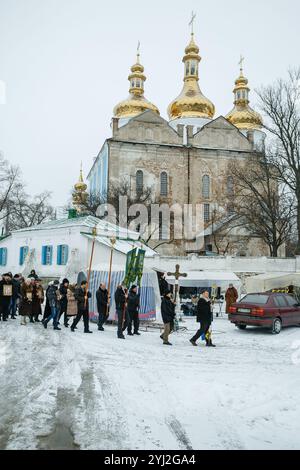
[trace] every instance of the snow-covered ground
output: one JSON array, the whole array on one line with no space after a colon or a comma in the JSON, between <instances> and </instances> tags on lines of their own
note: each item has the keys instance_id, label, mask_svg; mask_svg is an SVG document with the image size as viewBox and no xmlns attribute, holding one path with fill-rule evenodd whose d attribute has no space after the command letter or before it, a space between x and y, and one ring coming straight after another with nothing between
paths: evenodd
<instances>
[{"instance_id":1,"label":"snow-covered ground","mask_svg":"<svg viewBox=\"0 0 300 470\"><path fill-rule=\"evenodd\" d=\"M173 347L163 346L157 330L150 330L139 337L126 337L125 341L117 340L115 327L107 326L104 333L96 331L96 325L91 325L93 335L84 335L82 322L74 334L64 328L61 332L43 329L41 325L20 326L18 320L0 324L0 449L57 449L61 448L106 449L300 449L300 328L285 329L279 336L273 336L268 331L253 329L239 331L224 318L215 319L213 338L218 348L205 348L203 343L197 348L193 348L188 341L196 327L195 319L188 318L183 325L189 329L172 336Z\"/></svg>"}]
</instances>

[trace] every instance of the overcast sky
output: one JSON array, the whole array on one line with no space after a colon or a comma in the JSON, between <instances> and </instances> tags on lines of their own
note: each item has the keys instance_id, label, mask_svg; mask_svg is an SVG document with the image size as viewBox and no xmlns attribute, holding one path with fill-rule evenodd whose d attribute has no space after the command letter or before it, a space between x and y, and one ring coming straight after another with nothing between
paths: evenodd
<instances>
[{"instance_id":1,"label":"overcast sky","mask_svg":"<svg viewBox=\"0 0 300 470\"><path fill-rule=\"evenodd\" d=\"M190 35L188 24L192 9L196 12L195 33L202 60L200 67L200 85L203 92L216 105L216 116L227 114L232 107L234 81L239 72L238 63L241 52L245 57L245 71L252 90L285 75L290 66L299 66L300 35L299 30L300 0L252 0L246 3L239 0L141 0L133 2L121 0L108 1L96 0L0 0L0 104L0 150L9 161L20 165L31 195L46 189L52 191L54 205L64 205L68 200L71 186L77 180L82 159L85 176L105 139L111 135L110 122L114 105L128 96L128 70L134 62L137 42L141 40L141 58L147 77L145 96L158 106L163 117L167 118L166 107L181 92L183 73L182 56ZM254 90L250 96L255 106ZM6 101L3 95L4 83L6 90Z\"/></svg>"}]
</instances>

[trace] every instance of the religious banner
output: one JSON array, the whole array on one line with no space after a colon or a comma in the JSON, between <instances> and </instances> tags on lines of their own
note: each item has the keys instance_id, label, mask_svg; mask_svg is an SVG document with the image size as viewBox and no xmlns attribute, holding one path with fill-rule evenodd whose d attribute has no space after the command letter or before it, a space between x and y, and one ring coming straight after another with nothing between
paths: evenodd
<instances>
[{"instance_id":1,"label":"religious banner","mask_svg":"<svg viewBox=\"0 0 300 470\"><path fill-rule=\"evenodd\" d=\"M136 278L135 269L135 265L137 253L137 248L134 248L134 249L128 252L127 255L125 273L125 277L123 282L126 287L129 288L133 278L135 279Z\"/></svg>"},{"instance_id":2,"label":"religious banner","mask_svg":"<svg viewBox=\"0 0 300 470\"><path fill-rule=\"evenodd\" d=\"M146 251L141 249L140 249L136 258L135 269L137 279L137 283L140 288L141 285L141 280L143 275L144 263L145 255Z\"/></svg>"},{"instance_id":3,"label":"religious banner","mask_svg":"<svg viewBox=\"0 0 300 470\"><path fill-rule=\"evenodd\" d=\"M32 292L27 292L26 295L26 297L28 301L32 301L32 296L33 298Z\"/></svg>"},{"instance_id":4,"label":"religious banner","mask_svg":"<svg viewBox=\"0 0 300 470\"><path fill-rule=\"evenodd\" d=\"M12 285L5 285L4 283L3 288L3 295L4 297L8 297L12 296Z\"/></svg>"}]
</instances>

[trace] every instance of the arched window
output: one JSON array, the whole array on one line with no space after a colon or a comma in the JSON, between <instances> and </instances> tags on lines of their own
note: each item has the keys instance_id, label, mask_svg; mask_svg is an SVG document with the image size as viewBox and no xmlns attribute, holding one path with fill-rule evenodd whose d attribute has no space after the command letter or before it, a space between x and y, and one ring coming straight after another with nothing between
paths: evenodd
<instances>
[{"instance_id":1,"label":"arched window","mask_svg":"<svg viewBox=\"0 0 300 470\"><path fill-rule=\"evenodd\" d=\"M160 192L161 196L168 196L168 176L166 172L162 172L160 178Z\"/></svg>"},{"instance_id":2,"label":"arched window","mask_svg":"<svg viewBox=\"0 0 300 470\"><path fill-rule=\"evenodd\" d=\"M227 195L229 196L233 196L234 194L234 181L232 176L229 176L227 179Z\"/></svg>"},{"instance_id":3,"label":"arched window","mask_svg":"<svg viewBox=\"0 0 300 470\"><path fill-rule=\"evenodd\" d=\"M204 175L202 179L202 194L203 198L209 198L210 196L210 177L208 175Z\"/></svg>"},{"instance_id":4,"label":"arched window","mask_svg":"<svg viewBox=\"0 0 300 470\"><path fill-rule=\"evenodd\" d=\"M139 170L136 173L136 191L137 195L139 195L143 193L143 189L144 179L143 171Z\"/></svg>"},{"instance_id":5,"label":"arched window","mask_svg":"<svg viewBox=\"0 0 300 470\"><path fill-rule=\"evenodd\" d=\"M191 75L196 75L196 61L192 61L191 64Z\"/></svg>"}]
</instances>

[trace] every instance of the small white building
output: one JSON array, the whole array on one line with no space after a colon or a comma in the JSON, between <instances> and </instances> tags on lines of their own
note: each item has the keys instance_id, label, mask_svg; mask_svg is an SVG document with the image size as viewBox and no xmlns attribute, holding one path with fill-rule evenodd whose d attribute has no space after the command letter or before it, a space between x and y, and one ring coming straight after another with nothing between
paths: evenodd
<instances>
[{"instance_id":1,"label":"small white building","mask_svg":"<svg viewBox=\"0 0 300 470\"><path fill-rule=\"evenodd\" d=\"M50 279L68 277L71 282L76 282L78 273L82 271L86 272L90 257L93 238L92 232L95 227L97 232L93 261L94 265L109 265L112 244L110 239L117 238L114 248L114 264L126 266L126 254L134 247L145 249L147 258L154 257L156 253L139 241L139 234L98 219L92 216L82 216L73 218L51 221L32 227L14 231L8 236L0 239L0 273L9 271L13 273L20 273L26 277L33 268L41 278Z\"/></svg>"},{"instance_id":2,"label":"small white building","mask_svg":"<svg viewBox=\"0 0 300 470\"><path fill-rule=\"evenodd\" d=\"M92 298L90 302L90 313L92 317L97 315L96 300L95 295L100 283L104 282L108 285L108 273L113 246L113 260L111 281L110 286L113 293L118 283L124 279L127 253L134 248L140 248L145 250L146 259L154 257L156 252L151 249L139 240L139 233L119 227L91 216L83 216L61 220L55 220L29 228L14 231L8 236L0 239L0 274L6 272L19 273L26 277L32 269L35 269L39 277L46 281L67 277L71 283L80 282L81 278L86 278L91 256L93 241L95 239L93 260L91 272L90 287ZM141 285L141 318L148 320L159 319L160 305L159 287L156 271L145 268ZM112 295L111 317L114 317L114 303ZM96 236L92 233L96 227Z\"/></svg>"}]
</instances>

